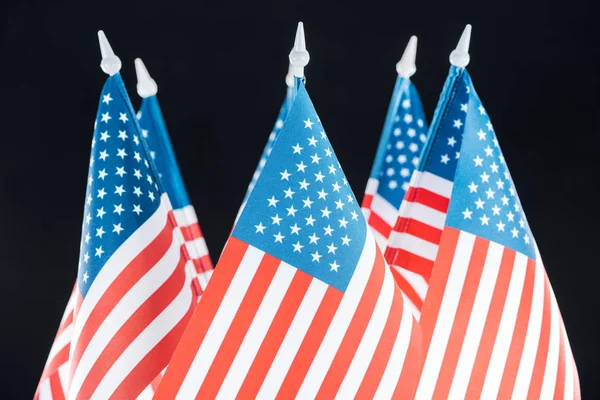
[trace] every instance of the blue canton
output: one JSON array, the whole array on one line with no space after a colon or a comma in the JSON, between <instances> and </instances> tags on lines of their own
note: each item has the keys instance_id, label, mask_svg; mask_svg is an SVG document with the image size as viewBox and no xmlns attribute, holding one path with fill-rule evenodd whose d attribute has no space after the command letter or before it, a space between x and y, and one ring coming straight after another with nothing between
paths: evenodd
<instances>
[{"instance_id":1,"label":"blue canton","mask_svg":"<svg viewBox=\"0 0 600 400\"><path fill-rule=\"evenodd\" d=\"M488 115L472 85L471 87L460 160L459 161L447 218L447 225L460 230L466 231L520 252L535 260L535 247L533 238L510 174ZM463 74L468 77L466 70Z\"/></svg>"},{"instance_id":2,"label":"blue canton","mask_svg":"<svg viewBox=\"0 0 600 400\"><path fill-rule=\"evenodd\" d=\"M260 249L334 287L341 291L345 291L357 265L365 243L366 235L366 224L356 200L351 190L303 83L299 81L297 94L287 118L261 174L232 234L236 238Z\"/></svg>"},{"instance_id":3,"label":"blue canton","mask_svg":"<svg viewBox=\"0 0 600 400\"><path fill-rule=\"evenodd\" d=\"M416 169L420 171L426 171L451 181L453 180L458 160L461 156L460 151L463 133L465 128L465 122L471 86L471 80L465 70L453 66L451 68L435 112L430 129L431 140L427 144L421 157L422 161Z\"/></svg>"},{"instance_id":4,"label":"blue canton","mask_svg":"<svg viewBox=\"0 0 600 400\"><path fill-rule=\"evenodd\" d=\"M191 204L184 185L173 148L160 107L157 96L151 96L143 100L137 118L142 129L141 134L145 141L149 149L151 157L161 179L162 187L168 195L174 209L180 209ZM155 156L160 153L159 157Z\"/></svg>"},{"instance_id":5,"label":"blue canton","mask_svg":"<svg viewBox=\"0 0 600 400\"><path fill-rule=\"evenodd\" d=\"M388 118L379 145L377 158L370 176L380 181L377 192L396 208L399 208L408 187L410 179L414 170L419 163L419 156L427 139L427 126L422 104L415 86L408 80L398 77L388 113Z\"/></svg>"},{"instance_id":6,"label":"blue canton","mask_svg":"<svg viewBox=\"0 0 600 400\"><path fill-rule=\"evenodd\" d=\"M120 75L120 73L108 78L103 89L96 119L90 159L82 233L78 278L78 288L84 297L101 269L114 253L156 210L161 202L155 176L139 136L139 127L135 120L132 108Z\"/></svg>"}]
</instances>

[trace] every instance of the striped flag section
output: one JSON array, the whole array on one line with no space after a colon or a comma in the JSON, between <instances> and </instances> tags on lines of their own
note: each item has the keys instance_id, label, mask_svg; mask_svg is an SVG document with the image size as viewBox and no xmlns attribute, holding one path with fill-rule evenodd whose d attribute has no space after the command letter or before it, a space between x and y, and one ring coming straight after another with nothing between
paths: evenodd
<instances>
[{"instance_id":1,"label":"striped flag section","mask_svg":"<svg viewBox=\"0 0 600 400\"><path fill-rule=\"evenodd\" d=\"M392 96L377 151L363 199L361 207L366 220L373 232L382 251L386 249L390 235L395 224L401 204L409 186L409 182L412 174L419 162L419 155L427 139L427 125L421 101L414 84L408 79L398 76Z\"/></svg>"},{"instance_id":2,"label":"striped flag section","mask_svg":"<svg viewBox=\"0 0 600 400\"><path fill-rule=\"evenodd\" d=\"M456 165L447 212L420 319L423 336L424 362L415 399L580 399L577 372L560 312L536 245L492 125L465 69L457 71L452 67L451 76L457 72L463 84L454 86L467 97L460 105L463 116L452 121L456 125L464 124L463 138L459 148L460 156Z\"/></svg>"},{"instance_id":3,"label":"striped flag section","mask_svg":"<svg viewBox=\"0 0 600 400\"><path fill-rule=\"evenodd\" d=\"M298 94L265 166L227 243L214 274L156 392L156 399L221 398L409 398L413 396L421 362L420 328L407 307L378 246L362 215L302 82L297 80Z\"/></svg>"},{"instance_id":4,"label":"striped flag section","mask_svg":"<svg viewBox=\"0 0 600 400\"><path fill-rule=\"evenodd\" d=\"M432 121L428 141L426 142L399 209L385 252L386 259L390 265L399 286L405 295L417 319L419 319L428 288L430 275L436 258L442 231L445 223L457 162L460 156L460 150L466 115L465 107L468 100L467 88L469 84L460 69L453 67L447 79Z\"/></svg>"}]
</instances>

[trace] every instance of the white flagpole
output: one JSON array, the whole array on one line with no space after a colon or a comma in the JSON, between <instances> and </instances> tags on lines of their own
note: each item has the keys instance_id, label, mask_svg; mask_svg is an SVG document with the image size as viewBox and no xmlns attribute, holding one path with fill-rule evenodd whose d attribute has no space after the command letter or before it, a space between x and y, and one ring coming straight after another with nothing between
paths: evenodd
<instances>
[{"instance_id":1,"label":"white flagpole","mask_svg":"<svg viewBox=\"0 0 600 400\"><path fill-rule=\"evenodd\" d=\"M105 73L111 76L115 75L120 71L122 64L120 59L115 54L103 31L99 29L98 33L98 37L102 58L100 66Z\"/></svg>"},{"instance_id":2,"label":"white flagpole","mask_svg":"<svg viewBox=\"0 0 600 400\"><path fill-rule=\"evenodd\" d=\"M292 50L289 55L289 60L293 70L293 76L300 79L304 78L304 68L308 63L310 59L309 53L306 49L306 45L303 24L302 22L299 22L297 28L294 46ZM297 85L295 83L293 92L292 99L295 99L297 89Z\"/></svg>"}]
</instances>

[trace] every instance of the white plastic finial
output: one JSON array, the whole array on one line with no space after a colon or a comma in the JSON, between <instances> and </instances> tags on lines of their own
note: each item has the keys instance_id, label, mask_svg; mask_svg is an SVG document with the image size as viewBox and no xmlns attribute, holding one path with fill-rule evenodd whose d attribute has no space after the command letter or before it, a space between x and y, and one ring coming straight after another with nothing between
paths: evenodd
<instances>
[{"instance_id":1,"label":"white plastic finial","mask_svg":"<svg viewBox=\"0 0 600 400\"><path fill-rule=\"evenodd\" d=\"M120 71L122 64L120 59L115 54L103 31L99 29L98 33L98 37L102 58L100 66L105 73L111 76L115 75Z\"/></svg>"},{"instance_id":2,"label":"white plastic finial","mask_svg":"<svg viewBox=\"0 0 600 400\"><path fill-rule=\"evenodd\" d=\"M417 37L413 35L410 39L405 49L402 57L398 63L396 64L396 68L398 75L406 79L410 79L414 74L417 70L415 62L416 58L417 42Z\"/></svg>"},{"instance_id":3,"label":"white plastic finial","mask_svg":"<svg viewBox=\"0 0 600 400\"><path fill-rule=\"evenodd\" d=\"M288 72L285 79L286 84L289 88L293 88L294 86L294 78L293 67L291 63L289 65Z\"/></svg>"},{"instance_id":4,"label":"white plastic finial","mask_svg":"<svg viewBox=\"0 0 600 400\"><path fill-rule=\"evenodd\" d=\"M469 64L470 58L469 53L469 49L471 34L471 25L467 24L461 36L456 48L452 52L449 58L451 64L457 67L465 68Z\"/></svg>"},{"instance_id":5,"label":"white plastic finial","mask_svg":"<svg viewBox=\"0 0 600 400\"><path fill-rule=\"evenodd\" d=\"M135 58L135 67L137 79L137 90L139 97L146 98L157 94L158 88L156 82L153 80L143 62L140 58Z\"/></svg>"},{"instance_id":6,"label":"white plastic finial","mask_svg":"<svg viewBox=\"0 0 600 400\"><path fill-rule=\"evenodd\" d=\"M295 77L302 78L304 77L304 68L308 63L310 59L309 53L306 49L306 45L303 24L304 23L300 22L298 24L293 50L290 52L289 57L290 62L293 67L293 72Z\"/></svg>"}]
</instances>

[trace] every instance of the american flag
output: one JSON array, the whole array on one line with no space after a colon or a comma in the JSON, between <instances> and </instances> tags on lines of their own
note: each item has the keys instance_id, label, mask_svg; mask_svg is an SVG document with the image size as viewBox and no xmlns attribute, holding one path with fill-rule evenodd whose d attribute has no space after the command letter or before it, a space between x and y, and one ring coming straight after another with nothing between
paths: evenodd
<instances>
[{"instance_id":1,"label":"american flag","mask_svg":"<svg viewBox=\"0 0 600 400\"><path fill-rule=\"evenodd\" d=\"M426 354L415 399L525 399L580 399L577 371L559 309L492 125L465 69L454 70L450 72L460 81L451 87L457 98L462 98L460 106L461 115L450 110L447 115L456 115L454 124L463 126L463 142L452 149L460 152L456 169L447 216L420 321L423 332L423 348ZM436 141L446 145L441 136ZM441 130L452 130L452 125Z\"/></svg>"},{"instance_id":2,"label":"american flag","mask_svg":"<svg viewBox=\"0 0 600 400\"><path fill-rule=\"evenodd\" d=\"M419 163L419 157L427 137L427 124L420 98L415 87L409 79L398 76L386 118L384 126L362 204L362 209L368 224L372 229L381 250L385 251L389 237L397 219L401 203L409 186L409 182L413 172Z\"/></svg>"},{"instance_id":3,"label":"american flag","mask_svg":"<svg viewBox=\"0 0 600 400\"><path fill-rule=\"evenodd\" d=\"M462 70L452 66L446 82L430 128L429 139L426 143L416 169L412 175L385 252L386 259L390 264L399 285L408 299L415 316L419 318L428 287L428 283L437 254L453 184L465 123L468 98L467 87L467 77L462 75Z\"/></svg>"},{"instance_id":4,"label":"american flag","mask_svg":"<svg viewBox=\"0 0 600 400\"><path fill-rule=\"evenodd\" d=\"M298 80L298 93L272 151L225 248L215 272L199 305L176 351L156 394L157 399L186 398L332 398L336 396L343 398L406 398L412 396L421 361L420 331L409 309L404 306L402 296L364 219L303 84Z\"/></svg>"},{"instance_id":5,"label":"american flag","mask_svg":"<svg viewBox=\"0 0 600 400\"><path fill-rule=\"evenodd\" d=\"M58 374L63 386L63 394L48 389L44 375L38 391L39 398L59 398L64 394L70 399L85 399L102 397L137 398L146 390L165 367L196 305L196 294L191 283L195 276L186 264L191 264L180 228L176 226L176 220L167 194L163 192L137 123L120 75L116 74L108 79L102 92L92 143L84 217L78 276L73 296L61 327L69 321L67 344L59 343L60 331L49 358L49 365L55 364L56 355L68 349L67 371L62 372L59 365ZM62 345L63 351L53 352Z\"/></svg>"}]
</instances>

